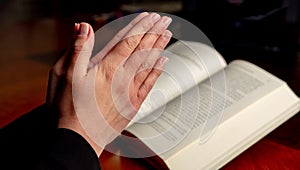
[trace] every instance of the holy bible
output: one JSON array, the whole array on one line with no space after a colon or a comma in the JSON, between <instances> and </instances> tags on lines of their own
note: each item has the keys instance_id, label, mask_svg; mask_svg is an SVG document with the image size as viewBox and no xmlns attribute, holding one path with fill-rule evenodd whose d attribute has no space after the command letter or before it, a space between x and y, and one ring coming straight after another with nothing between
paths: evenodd
<instances>
[{"instance_id":1,"label":"holy bible","mask_svg":"<svg viewBox=\"0 0 300 170\"><path fill-rule=\"evenodd\" d=\"M284 81L253 64L242 60L235 60L227 64L222 56L213 48L203 43L187 41L176 41L165 50L163 55L168 56L169 62L135 117L123 133L114 143L121 147L121 155L146 160L153 168L178 170L185 169L218 169L234 158L297 113L300 109L300 100Z\"/></svg>"}]
</instances>

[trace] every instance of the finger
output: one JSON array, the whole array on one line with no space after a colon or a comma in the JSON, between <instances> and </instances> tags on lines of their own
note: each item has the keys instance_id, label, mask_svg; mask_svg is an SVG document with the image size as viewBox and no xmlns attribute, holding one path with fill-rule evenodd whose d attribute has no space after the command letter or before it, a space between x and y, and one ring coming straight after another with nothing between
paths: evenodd
<instances>
[{"instance_id":1,"label":"finger","mask_svg":"<svg viewBox=\"0 0 300 170\"><path fill-rule=\"evenodd\" d=\"M160 57L155 64L154 68L151 71L148 75L144 82L143 82L139 88L138 93L137 91L137 96L141 101L142 102L146 97L154 85L157 79L161 74L163 70L163 69L167 63L168 59L167 57Z\"/></svg>"},{"instance_id":2,"label":"finger","mask_svg":"<svg viewBox=\"0 0 300 170\"><path fill-rule=\"evenodd\" d=\"M167 28L171 22L173 20L169 17L163 16L151 29L150 31L146 33L146 34L142 39L140 43L135 50L135 51L139 51L147 49L153 48L153 46L157 40L164 32Z\"/></svg>"},{"instance_id":3,"label":"finger","mask_svg":"<svg viewBox=\"0 0 300 170\"><path fill-rule=\"evenodd\" d=\"M134 55L130 56L126 62L124 63L124 67L126 70L130 70L134 72L140 67L142 68L140 69L150 68L154 65L156 60L159 55L150 55L153 56L158 56L156 57L148 57L146 56L154 52L150 52L152 49L158 38L163 34L165 30L171 22L171 18L164 16L158 21L150 31L146 33L146 34L142 39L140 43L134 51ZM141 58L135 58L137 57L143 57Z\"/></svg>"},{"instance_id":4,"label":"finger","mask_svg":"<svg viewBox=\"0 0 300 170\"><path fill-rule=\"evenodd\" d=\"M138 45L145 34L146 32L150 30L153 26L160 18L159 14L153 13L145 17L140 21L130 30L129 31L121 41L117 43L109 53L103 58L103 62L105 62L105 60L108 60L108 62L114 62L110 64L117 66L122 62L126 61L127 59L133 52Z\"/></svg>"},{"instance_id":5,"label":"finger","mask_svg":"<svg viewBox=\"0 0 300 170\"><path fill-rule=\"evenodd\" d=\"M77 35L77 31L78 32L80 28L80 24L79 23L75 23L74 28L73 38L75 39Z\"/></svg>"},{"instance_id":6,"label":"finger","mask_svg":"<svg viewBox=\"0 0 300 170\"><path fill-rule=\"evenodd\" d=\"M66 50L62 56L55 64L52 69L53 73L60 76L65 73L68 65L68 60L70 60L70 57L68 57L70 52L72 52L69 50L73 48L69 47L68 50ZM80 24L76 23L74 25L74 33L73 38L76 39L77 33L78 32L80 28Z\"/></svg>"},{"instance_id":7,"label":"finger","mask_svg":"<svg viewBox=\"0 0 300 170\"><path fill-rule=\"evenodd\" d=\"M47 102L48 106L52 106L54 102L55 92L56 94L57 85L59 81L59 77L55 75L54 76L53 70L50 70L48 83L47 91L46 100L46 104Z\"/></svg>"},{"instance_id":8,"label":"finger","mask_svg":"<svg viewBox=\"0 0 300 170\"><path fill-rule=\"evenodd\" d=\"M66 60L68 52L64 52L64 54L55 64L51 69L49 74L48 83L47 89L46 102L48 105L48 106L52 106L57 92L57 87L59 83L61 80L62 75L66 72L65 71ZM76 24L74 28L76 31Z\"/></svg>"},{"instance_id":9,"label":"finger","mask_svg":"<svg viewBox=\"0 0 300 170\"><path fill-rule=\"evenodd\" d=\"M100 62L105 55L120 41L121 41L128 32L130 30L143 18L150 14L147 12L143 12L134 18L129 24L116 34L110 42L97 54L92 58L89 64L88 70L89 69L93 67Z\"/></svg>"},{"instance_id":10,"label":"finger","mask_svg":"<svg viewBox=\"0 0 300 170\"><path fill-rule=\"evenodd\" d=\"M144 81L156 63L157 59L158 59L161 52L166 46L170 40L172 36L172 34L169 30L165 30L163 34L159 37L153 46L153 48L148 56L139 67L136 72L136 75L134 79L134 84L135 82L136 86L140 86Z\"/></svg>"},{"instance_id":11,"label":"finger","mask_svg":"<svg viewBox=\"0 0 300 170\"><path fill-rule=\"evenodd\" d=\"M158 49L163 50L169 42L172 37L172 32L168 31L170 30L165 30L160 36L159 38L155 43L153 47L154 49Z\"/></svg>"},{"instance_id":12,"label":"finger","mask_svg":"<svg viewBox=\"0 0 300 170\"><path fill-rule=\"evenodd\" d=\"M52 106L54 102L56 94L57 94L57 89L59 82L61 78L62 77L60 77L54 73L53 69L51 70L50 70L47 91L46 100L46 104L47 102L48 106Z\"/></svg>"},{"instance_id":13,"label":"finger","mask_svg":"<svg viewBox=\"0 0 300 170\"><path fill-rule=\"evenodd\" d=\"M67 75L70 79L73 75L73 72L76 71L75 76L80 76L77 78L81 78L83 77L87 74L87 70L92 51L94 43L94 33L92 28L89 24L85 23L81 23L79 27L79 30L77 30L76 35L75 41L71 50L69 53L69 57L70 55L69 61L67 65Z\"/></svg>"},{"instance_id":14,"label":"finger","mask_svg":"<svg viewBox=\"0 0 300 170\"><path fill-rule=\"evenodd\" d=\"M55 75L59 77L63 74L65 73L67 65L67 60L69 59L70 61L70 58L68 58L70 51L71 50L66 50L68 51L65 51L61 58L58 60L52 68L51 72L50 73ZM80 24L76 23L74 25L74 36L73 34L74 39L75 39L80 28Z\"/></svg>"},{"instance_id":15,"label":"finger","mask_svg":"<svg viewBox=\"0 0 300 170\"><path fill-rule=\"evenodd\" d=\"M126 64L126 68L125 68L130 74L134 75L134 81L133 81L136 87L138 87L143 83L145 79L148 75L154 66L157 60L160 56L161 50L156 49L153 49L149 50L144 50L144 52L138 52L139 55L133 56L130 57L130 65L128 64Z\"/></svg>"}]
</instances>

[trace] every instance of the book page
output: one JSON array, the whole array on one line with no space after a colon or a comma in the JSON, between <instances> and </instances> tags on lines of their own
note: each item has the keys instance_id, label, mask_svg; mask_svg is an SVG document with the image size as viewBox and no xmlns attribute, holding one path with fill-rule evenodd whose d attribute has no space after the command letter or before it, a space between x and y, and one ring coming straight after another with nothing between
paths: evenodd
<instances>
[{"instance_id":1,"label":"book page","mask_svg":"<svg viewBox=\"0 0 300 170\"><path fill-rule=\"evenodd\" d=\"M287 84L252 64L244 61L234 61L227 66L237 71L234 72L243 72L250 75L254 78L265 83L263 86L257 88L252 92L244 91L241 85L231 91L237 91L238 93L249 93L246 97L238 102L234 103L232 106L225 110L222 120L216 129L205 142L202 142L200 138L199 138L176 153L165 159L166 162L171 169L180 169L184 168L191 169L219 169L228 162L245 150L300 111L300 98L289 88ZM191 158L194 158L198 161L190 161Z\"/></svg>"},{"instance_id":2,"label":"book page","mask_svg":"<svg viewBox=\"0 0 300 170\"><path fill-rule=\"evenodd\" d=\"M210 152L221 153L229 153L231 150L221 151L219 146L227 144L220 141L214 141L216 145L217 150L210 148L205 148L206 144L211 142L218 130L218 128L229 122L242 113L249 110L254 109L255 105L266 102L266 101L279 96L273 96L277 90L285 86L285 83L272 75L257 67L245 61L234 61L228 65L225 70L226 85L226 89L225 93L216 88L212 88L209 79L188 91L186 93L170 102L163 110L156 110L161 113L159 118L147 124L135 124L127 130L134 134L163 159L168 162L168 164L174 168L179 167L180 159L188 161L191 157L195 158L199 157L201 163L206 166L209 159L213 160L214 154L209 154ZM285 99L289 101L289 105L267 106L261 112L268 112L268 107L278 107L277 110L284 110L299 102L299 100L292 92L285 89L288 93ZM252 120L253 126L258 122L269 122L268 117L261 116L256 113L257 119ZM212 78L219 79L223 77L216 73ZM225 139L227 134L221 134ZM231 146L238 143L230 143ZM274 116L269 119L275 120ZM246 122L239 122L241 125ZM237 139L230 142L235 142L239 139ZM204 148L207 153L203 153ZM258 130L257 127L252 130ZM194 165L190 164L193 169ZM206 154L210 155L206 158ZM275 103L279 101L274 100Z\"/></svg>"},{"instance_id":3,"label":"book page","mask_svg":"<svg viewBox=\"0 0 300 170\"><path fill-rule=\"evenodd\" d=\"M143 103L137 114L131 124L135 121L139 120L155 110L163 106L170 101L205 79L211 76L219 70L223 69L226 65L226 63L222 56L214 49L205 44L197 42L183 41L177 41L166 49L162 54L162 56L166 56L170 59L164 70L162 74L157 81L147 97ZM154 119L146 120L143 121L151 121Z\"/></svg>"}]
</instances>

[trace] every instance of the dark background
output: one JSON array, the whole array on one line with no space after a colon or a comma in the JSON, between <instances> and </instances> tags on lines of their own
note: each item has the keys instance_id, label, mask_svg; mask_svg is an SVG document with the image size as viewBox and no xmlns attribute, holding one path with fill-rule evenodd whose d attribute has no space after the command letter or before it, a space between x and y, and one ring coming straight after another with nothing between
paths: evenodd
<instances>
[{"instance_id":1,"label":"dark background","mask_svg":"<svg viewBox=\"0 0 300 170\"><path fill-rule=\"evenodd\" d=\"M298 61L297 54L299 50L299 2L296 0L248 0L241 1L237 0L206 0L202 1L192 0L154 0L150 1L142 0L111 0L107 1L93 0L0 0L1 18L4 18L4 26L6 21L16 24L29 22L51 18L61 22L55 24L70 32L73 23L83 21L91 23L96 30L107 22L118 17L132 13L143 11L152 11L167 12L184 18L199 27L209 38L215 47L225 58L228 62L237 58L242 58L256 63L280 77L286 80L299 95L299 82L293 82L294 70ZM64 48L70 43L72 34L60 30L58 38L64 39L59 41L59 48ZM167 4L175 4L173 3L181 4L180 7L172 10L173 6ZM277 71L273 71L268 65L272 65ZM125 5L137 8L132 9L126 8ZM283 66L285 70L279 71ZM166 3L166 7L161 7ZM141 8L141 4L145 4Z\"/></svg>"}]
</instances>

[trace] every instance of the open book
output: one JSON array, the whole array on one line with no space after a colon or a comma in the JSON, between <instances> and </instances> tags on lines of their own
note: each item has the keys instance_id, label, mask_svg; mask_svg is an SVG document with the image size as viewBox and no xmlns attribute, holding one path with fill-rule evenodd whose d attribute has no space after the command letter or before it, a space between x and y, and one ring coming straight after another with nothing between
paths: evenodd
<instances>
[{"instance_id":1,"label":"open book","mask_svg":"<svg viewBox=\"0 0 300 170\"><path fill-rule=\"evenodd\" d=\"M122 135L121 141L127 143L121 147L129 147L123 155L131 157L143 157L159 169L217 169L221 167L259 140L294 115L300 111L300 100L288 86L285 82L260 68L246 61L236 60L228 64L216 50L204 44L196 42L178 41L167 48L164 55L169 56L169 62L165 70L144 102L133 122L127 127L124 133L131 137Z\"/></svg>"}]
</instances>

